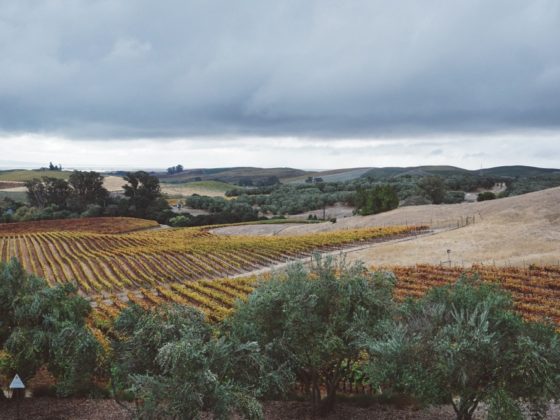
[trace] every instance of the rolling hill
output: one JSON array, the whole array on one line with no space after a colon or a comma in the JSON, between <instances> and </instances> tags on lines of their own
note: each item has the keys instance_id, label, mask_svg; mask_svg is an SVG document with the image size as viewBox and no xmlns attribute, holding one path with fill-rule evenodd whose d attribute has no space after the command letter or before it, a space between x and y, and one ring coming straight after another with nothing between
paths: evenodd
<instances>
[{"instance_id":1,"label":"rolling hill","mask_svg":"<svg viewBox=\"0 0 560 420\"><path fill-rule=\"evenodd\" d=\"M469 266L476 263L524 266L531 263L546 264L560 264L560 187L522 195L478 203L468 203L445 205L430 205L403 207L386 213L368 216L355 216L339 219L337 223L235 226L211 230L214 234L237 235L289 236L337 230L400 224L427 224L437 229L435 234L406 242L375 246L350 254L351 259L362 260L368 264L383 265L414 265L418 263L437 264L448 259L446 251L450 248L453 264Z\"/></svg>"},{"instance_id":2,"label":"rolling hill","mask_svg":"<svg viewBox=\"0 0 560 420\"><path fill-rule=\"evenodd\" d=\"M250 178L253 182L274 176L281 180L287 178L298 177L306 174L307 172L302 170L290 168L266 168L244 167L236 167L232 168L210 168L188 169L176 174L170 175L162 173L159 177L162 182L169 183L181 183L193 181L208 181L213 180L228 183L238 183L241 179Z\"/></svg>"},{"instance_id":3,"label":"rolling hill","mask_svg":"<svg viewBox=\"0 0 560 420\"><path fill-rule=\"evenodd\" d=\"M208 168L188 169L180 173L171 175L165 174L159 174L160 180L165 183L179 183L214 180L229 183L236 184L242 179L250 179L256 182L275 175L283 183L303 183L308 177L321 178L326 182L341 182L353 180L362 177L372 177L378 179L385 179L404 176L421 176L434 175L445 177L463 175L505 177L511 178L544 176L554 174L560 174L560 169L531 167L527 166L505 166L475 170L469 170L452 166L435 166L402 167L368 167L344 168L320 171L309 171L291 168L265 168L245 167L223 168Z\"/></svg>"}]
</instances>

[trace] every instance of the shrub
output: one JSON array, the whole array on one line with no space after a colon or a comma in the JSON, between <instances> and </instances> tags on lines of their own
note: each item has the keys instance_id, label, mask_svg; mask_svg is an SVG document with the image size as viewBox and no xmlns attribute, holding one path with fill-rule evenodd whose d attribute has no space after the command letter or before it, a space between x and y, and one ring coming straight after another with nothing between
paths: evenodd
<instances>
[{"instance_id":1,"label":"shrub","mask_svg":"<svg viewBox=\"0 0 560 420\"><path fill-rule=\"evenodd\" d=\"M445 195L443 202L443 203L448 204L456 204L464 202L465 197L465 193L461 191L448 191Z\"/></svg>"},{"instance_id":2,"label":"shrub","mask_svg":"<svg viewBox=\"0 0 560 420\"><path fill-rule=\"evenodd\" d=\"M477 200L478 202L490 200L493 200L497 198L496 194L492 192L483 192L479 194L478 195Z\"/></svg>"},{"instance_id":3,"label":"shrub","mask_svg":"<svg viewBox=\"0 0 560 420\"><path fill-rule=\"evenodd\" d=\"M104 211L102 207L102 206L95 204L91 204L89 205L88 205L86 210L81 214L81 217L98 217L102 216Z\"/></svg>"},{"instance_id":4,"label":"shrub","mask_svg":"<svg viewBox=\"0 0 560 420\"><path fill-rule=\"evenodd\" d=\"M189 226L190 222L191 222L191 218L184 215L180 215L178 216L172 217L169 221L169 225L173 227L184 227Z\"/></svg>"},{"instance_id":5,"label":"shrub","mask_svg":"<svg viewBox=\"0 0 560 420\"><path fill-rule=\"evenodd\" d=\"M470 420L479 403L485 401L489 406L489 413L496 418L514 418L520 415L520 401L528 402L534 414L545 412L549 401L560 396L560 339L553 326L524 321L514 310L511 298L492 285L481 283L475 278L462 278L454 285L435 288L419 301L409 301L403 308L400 318L386 324L384 337L380 340L370 340L368 372L373 385L383 387L386 392L407 392L426 403L451 403L459 420Z\"/></svg>"},{"instance_id":6,"label":"shrub","mask_svg":"<svg viewBox=\"0 0 560 420\"><path fill-rule=\"evenodd\" d=\"M46 365L57 380L57 393L61 395L82 394L94 389L93 379L103 366L103 353L100 345L84 323L91 310L89 303L77 294L76 288L69 283L50 288L43 279L27 274L17 260L13 259L10 263L0 265L0 348L6 351L9 356L8 373L12 375L17 372L25 381L34 375L39 367Z\"/></svg>"},{"instance_id":7,"label":"shrub","mask_svg":"<svg viewBox=\"0 0 560 420\"><path fill-rule=\"evenodd\" d=\"M199 418L201 411L211 411L216 419L229 419L235 411L247 418L262 418L261 404L257 400L261 389L259 385L265 366L257 344L253 342L239 342L218 335L205 320L203 314L194 308L175 305L170 305L147 311L135 305L124 310L115 323L117 338L114 342L115 364L113 371L113 382L116 393L128 391L143 402L138 413L141 418L157 418L166 417L188 419Z\"/></svg>"},{"instance_id":8,"label":"shrub","mask_svg":"<svg viewBox=\"0 0 560 420\"><path fill-rule=\"evenodd\" d=\"M407 206L426 205L431 204L431 201L426 198L426 197L419 195L414 195L409 197L408 197L401 202L399 206Z\"/></svg>"},{"instance_id":9,"label":"shrub","mask_svg":"<svg viewBox=\"0 0 560 420\"><path fill-rule=\"evenodd\" d=\"M324 413L331 411L335 404L337 387L341 379L361 356L363 348L359 340L364 331L374 334L378 323L389 316L392 305L393 278L380 273L374 274L368 273L359 263L348 267L343 261L336 265L331 258L323 259L316 257L311 271L306 271L301 264L292 265L285 275L277 274L267 281L260 284L244 303L239 304L229 323L233 336L238 336L240 341L257 341L276 368L285 372L302 384L315 409L319 408ZM326 397L321 401L321 389L326 389Z\"/></svg>"},{"instance_id":10,"label":"shrub","mask_svg":"<svg viewBox=\"0 0 560 420\"><path fill-rule=\"evenodd\" d=\"M389 211L398 207L399 201L396 190L391 185L378 185L370 189L358 188L357 187L355 200L356 212L361 215L377 214L383 212Z\"/></svg>"}]
</instances>

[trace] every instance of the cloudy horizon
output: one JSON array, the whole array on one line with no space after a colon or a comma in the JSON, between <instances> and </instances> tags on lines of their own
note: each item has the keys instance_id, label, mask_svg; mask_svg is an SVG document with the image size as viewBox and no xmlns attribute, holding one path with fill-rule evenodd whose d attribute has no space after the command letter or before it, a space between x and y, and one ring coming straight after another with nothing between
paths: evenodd
<instances>
[{"instance_id":1,"label":"cloudy horizon","mask_svg":"<svg viewBox=\"0 0 560 420\"><path fill-rule=\"evenodd\" d=\"M129 168L138 167L163 168L180 162L187 167L276 166L322 169L344 167L449 164L469 169L514 164L557 168L560 157L560 55L556 52L560 33L560 3L552 0L438 1L318 1L242 2L169 0L164 3L73 0L35 2L0 2L0 167L33 167L55 161L69 167Z\"/></svg>"}]
</instances>

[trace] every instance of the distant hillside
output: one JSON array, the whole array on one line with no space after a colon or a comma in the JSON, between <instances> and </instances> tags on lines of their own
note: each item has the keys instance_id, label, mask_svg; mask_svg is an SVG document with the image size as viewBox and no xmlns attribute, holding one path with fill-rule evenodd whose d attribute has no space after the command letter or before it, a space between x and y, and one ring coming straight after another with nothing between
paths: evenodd
<instances>
[{"instance_id":1,"label":"distant hillside","mask_svg":"<svg viewBox=\"0 0 560 420\"><path fill-rule=\"evenodd\" d=\"M292 178L284 179L283 182L294 183L303 183L309 177L317 178L321 178L325 182L341 182L350 181L359 178L370 170L372 168L346 168L342 169L338 169L322 171L310 172L306 172L305 175Z\"/></svg>"},{"instance_id":2,"label":"distant hillside","mask_svg":"<svg viewBox=\"0 0 560 420\"><path fill-rule=\"evenodd\" d=\"M160 180L167 183L181 183L195 181L208 181L212 180L235 184L244 179L251 179L254 183L272 177L276 177L281 180L306 175L306 171L290 168L266 168L244 167L235 167L233 168L210 168L188 169L180 173L171 175L163 174L159 176Z\"/></svg>"},{"instance_id":3,"label":"distant hillside","mask_svg":"<svg viewBox=\"0 0 560 420\"><path fill-rule=\"evenodd\" d=\"M366 167L344 168L321 171L308 171L286 167L278 168L237 167L227 168L207 168L187 169L180 173L171 175L162 173L158 175L161 181L167 183L181 183L197 181L219 181L237 185L239 181L249 179L256 183L270 177L277 177L282 183L304 183L308 177L320 178L325 182L342 182L349 181L363 177L372 177L379 180L407 176L419 177L433 175L444 177L467 175L518 178L526 178L560 174L560 169L541 168L526 166L505 166L475 170L469 170L451 166L443 165L439 166L393 167Z\"/></svg>"},{"instance_id":4,"label":"distant hillside","mask_svg":"<svg viewBox=\"0 0 560 420\"><path fill-rule=\"evenodd\" d=\"M560 174L560 169L541 168L525 166L504 166L492 168L476 170L468 170L451 166L419 166L417 167L396 167L372 168L362 175L363 177L386 178L396 177L409 175L416 176L420 176L435 175L445 177L463 175L483 176L506 177L535 177L548 175L557 173Z\"/></svg>"},{"instance_id":5,"label":"distant hillside","mask_svg":"<svg viewBox=\"0 0 560 420\"><path fill-rule=\"evenodd\" d=\"M13 170L4 170L0 171L0 181L9 181L22 182L31 180L34 178L40 178L44 176L63 179L68 179L68 178L72 172L68 171L61 171L39 170L24 170L17 169Z\"/></svg>"},{"instance_id":6,"label":"distant hillside","mask_svg":"<svg viewBox=\"0 0 560 420\"><path fill-rule=\"evenodd\" d=\"M236 188L237 186L219 181L192 181L194 182L176 183L168 183L162 182L161 187L163 192L173 197L180 196L189 196L195 194L209 196L219 196L224 197L227 191Z\"/></svg>"},{"instance_id":7,"label":"distant hillside","mask_svg":"<svg viewBox=\"0 0 560 420\"><path fill-rule=\"evenodd\" d=\"M489 176L518 177L535 177L554 174L560 174L560 169L546 168L542 168L526 166L502 166L474 171L472 171L478 175Z\"/></svg>"}]
</instances>

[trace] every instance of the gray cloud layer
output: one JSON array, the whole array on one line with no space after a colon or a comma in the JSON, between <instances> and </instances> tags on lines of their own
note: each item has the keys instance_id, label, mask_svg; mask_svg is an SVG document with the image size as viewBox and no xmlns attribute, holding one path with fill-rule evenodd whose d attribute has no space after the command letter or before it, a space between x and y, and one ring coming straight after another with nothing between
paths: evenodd
<instances>
[{"instance_id":1,"label":"gray cloud layer","mask_svg":"<svg viewBox=\"0 0 560 420\"><path fill-rule=\"evenodd\" d=\"M560 123L560 4L557 0L373 1L184 1L67 0L63 1L0 0L0 130L6 133L37 132L72 137L107 138L241 135L335 137L383 136L495 130L559 129Z\"/></svg>"}]
</instances>

